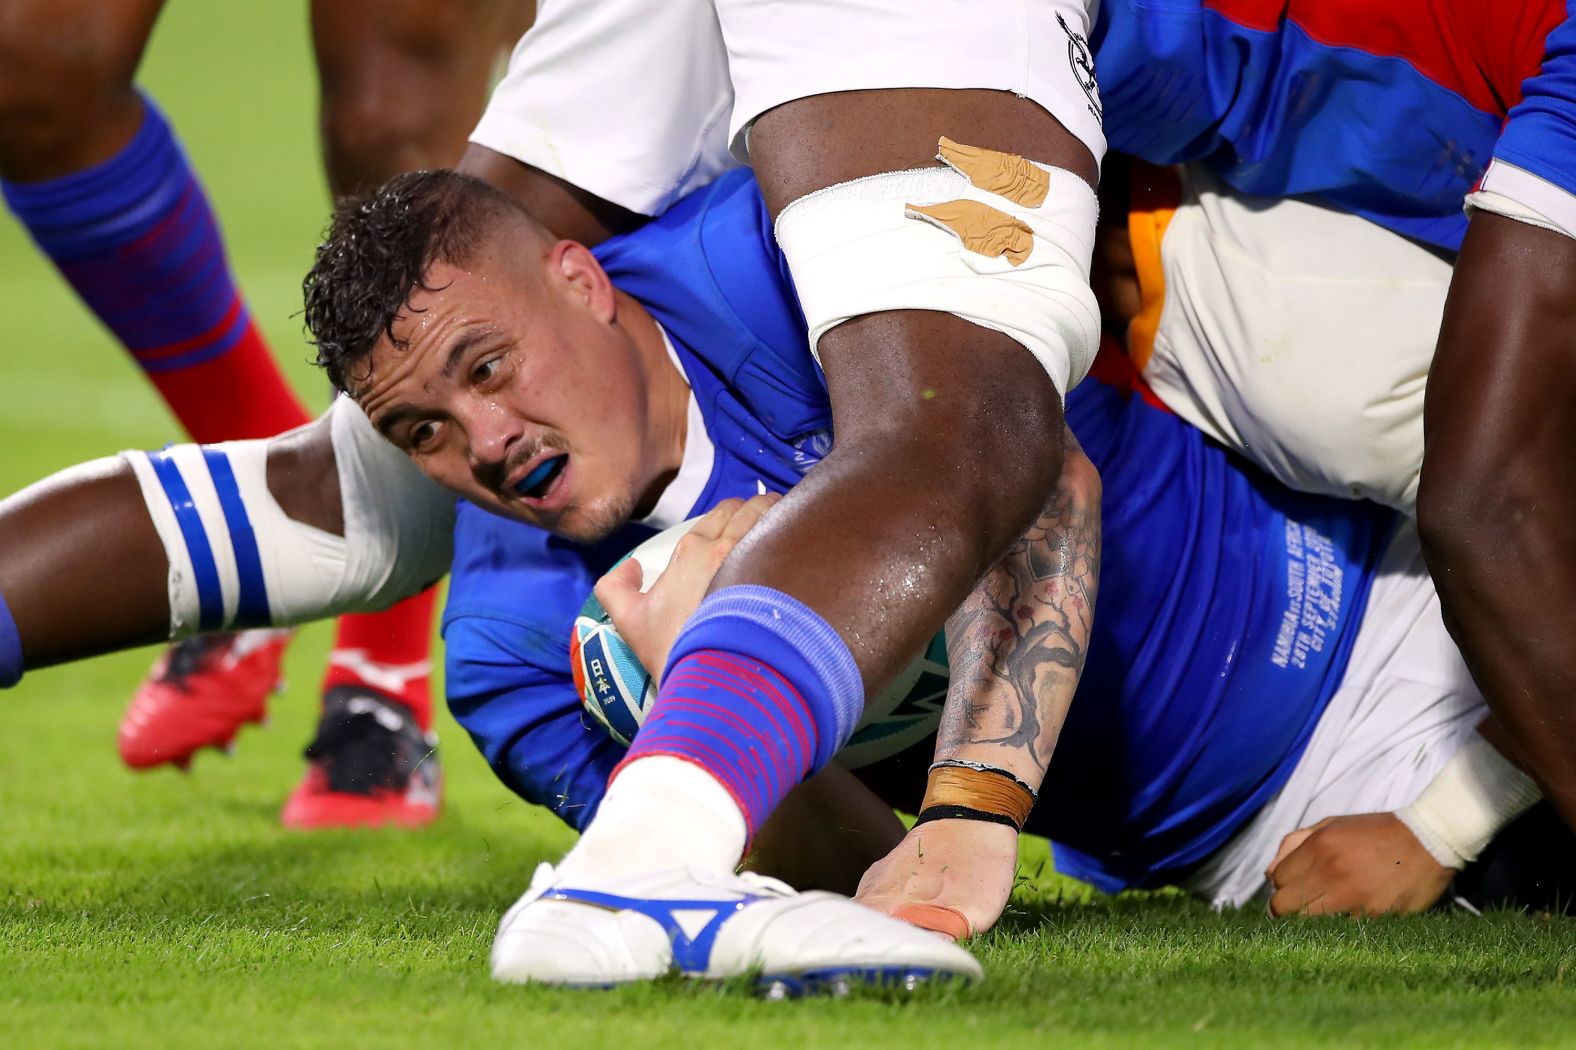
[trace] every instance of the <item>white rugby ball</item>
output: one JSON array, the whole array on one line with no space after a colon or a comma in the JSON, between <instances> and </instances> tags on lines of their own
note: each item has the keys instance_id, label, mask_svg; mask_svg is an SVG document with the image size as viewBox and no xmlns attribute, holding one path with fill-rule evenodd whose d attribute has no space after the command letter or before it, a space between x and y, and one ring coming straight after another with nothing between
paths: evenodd
<instances>
[{"instance_id":1,"label":"white rugby ball","mask_svg":"<svg viewBox=\"0 0 1576 1050\"><path fill-rule=\"evenodd\" d=\"M588 597L575 621L570 645L573 678L584 708L616 740L627 745L634 737L656 695L651 678L622 637L595 595ZM886 691L866 705L864 717L837 759L850 769L868 765L896 754L932 736L938 727L949 683L945 640L940 634L904 670ZM676 525L639 545L629 556L642 564L642 591L647 591L665 569L680 538L693 527L698 518Z\"/></svg>"}]
</instances>

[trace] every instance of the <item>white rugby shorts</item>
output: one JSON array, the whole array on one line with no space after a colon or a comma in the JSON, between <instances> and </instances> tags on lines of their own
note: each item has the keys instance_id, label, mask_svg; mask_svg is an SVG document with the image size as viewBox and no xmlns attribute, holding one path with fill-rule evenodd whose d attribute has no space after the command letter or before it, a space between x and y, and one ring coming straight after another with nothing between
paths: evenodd
<instances>
[{"instance_id":1,"label":"white rugby shorts","mask_svg":"<svg viewBox=\"0 0 1576 1050\"><path fill-rule=\"evenodd\" d=\"M1380 564L1344 677L1287 782L1231 840L1213 854L1185 885L1187 889L1218 907L1237 907L1269 896L1265 872L1285 835L1330 816L1395 811L1413 802L1488 711L1442 621L1437 593L1423 563L1415 525L1404 521Z\"/></svg>"},{"instance_id":2,"label":"white rugby shorts","mask_svg":"<svg viewBox=\"0 0 1576 1050\"><path fill-rule=\"evenodd\" d=\"M1100 158L1105 146L1087 42L1092 0L801 0L542 0L534 27L522 38L470 141L527 163L632 211L654 216L743 157L745 133L758 115L794 99L847 90L916 87L1013 91L1041 105ZM959 128L953 136L966 141L968 130Z\"/></svg>"},{"instance_id":3,"label":"white rugby shorts","mask_svg":"<svg viewBox=\"0 0 1576 1050\"><path fill-rule=\"evenodd\" d=\"M1436 343L1452 265L1435 252L1359 217L1303 200L1257 198L1238 193L1195 166L1184 169L1179 200L1135 206L1130 224L1145 306L1129 333L1130 350L1147 383L1170 409L1222 443L1244 454L1293 489L1346 497L1367 497L1413 515L1422 453L1422 413L1425 382Z\"/></svg>"}]
</instances>

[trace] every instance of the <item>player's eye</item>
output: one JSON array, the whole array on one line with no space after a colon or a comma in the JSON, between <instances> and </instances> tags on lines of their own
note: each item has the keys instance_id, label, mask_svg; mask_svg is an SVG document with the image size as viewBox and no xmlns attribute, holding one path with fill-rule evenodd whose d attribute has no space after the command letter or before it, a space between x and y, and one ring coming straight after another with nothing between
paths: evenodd
<instances>
[{"instance_id":1,"label":"player's eye","mask_svg":"<svg viewBox=\"0 0 1576 1050\"><path fill-rule=\"evenodd\" d=\"M428 450L436 440L438 429L437 423L430 421L425 421L411 427L406 436L406 446L412 451L419 452Z\"/></svg>"},{"instance_id":2,"label":"player's eye","mask_svg":"<svg viewBox=\"0 0 1576 1050\"><path fill-rule=\"evenodd\" d=\"M475 364L471 371L471 378L473 383L478 384L484 383L495 377L501 367L502 355L494 355L483 359Z\"/></svg>"}]
</instances>

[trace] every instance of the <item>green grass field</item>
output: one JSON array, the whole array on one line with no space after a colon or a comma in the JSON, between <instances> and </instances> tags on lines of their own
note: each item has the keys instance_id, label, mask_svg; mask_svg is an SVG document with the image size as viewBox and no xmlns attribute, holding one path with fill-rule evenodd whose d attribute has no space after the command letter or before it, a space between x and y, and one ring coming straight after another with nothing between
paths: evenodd
<instances>
[{"instance_id":1,"label":"green grass field","mask_svg":"<svg viewBox=\"0 0 1576 1050\"><path fill-rule=\"evenodd\" d=\"M302 631L269 729L245 731L233 759L204 752L190 773L130 774L114 756L115 722L152 654L147 651L34 674L5 698L0 746L0 1047L457 1045L686 1047L1294 1046L1538 1046L1576 1043L1576 922L1533 916L1452 914L1405 920L1273 922L1257 915L1218 915L1175 896L1093 899L1051 876L1038 854L1003 926L977 945L990 979L977 989L934 988L907 998L859 994L849 1001L763 1002L742 991L668 984L608 993L567 993L493 986L485 962L496 918L523 888L533 865L564 850L570 834L502 790L452 722L441 722L449 780L447 811L437 827L417 833L288 835L277 826L277 808L302 768L297 754L310 734L326 629ZM183 134L217 204L245 290L302 393L321 402L326 388L310 367L296 318L298 285L326 209L315 144L315 93L302 5L177 2L157 33L143 76ZM0 491L9 492L55 469L127 446L153 447L179 435L139 376L9 221L0 221L6 367L0 385Z\"/></svg>"}]
</instances>

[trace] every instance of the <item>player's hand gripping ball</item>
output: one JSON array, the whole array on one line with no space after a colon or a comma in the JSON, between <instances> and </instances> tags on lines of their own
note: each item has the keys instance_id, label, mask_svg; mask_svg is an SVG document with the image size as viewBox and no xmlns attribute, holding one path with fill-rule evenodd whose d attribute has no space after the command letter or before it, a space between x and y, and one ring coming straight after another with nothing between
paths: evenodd
<instances>
[{"instance_id":1,"label":"player's hand gripping ball","mask_svg":"<svg viewBox=\"0 0 1576 1050\"><path fill-rule=\"evenodd\" d=\"M570 647L573 679L585 709L616 740L626 745L633 739L656 696L656 685L630 645L625 642L603 605L593 595L587 598L574 624ZM936 731L946 696L948 675L945 641L939 634L878 698L867 705L864 718L837 758L847 768L859 768L903 751ZM678 542L700 519L692 519L648 539L627 556L641 563L643 593L649 590L671 561Z\"/></svg>"}]
</instances>

